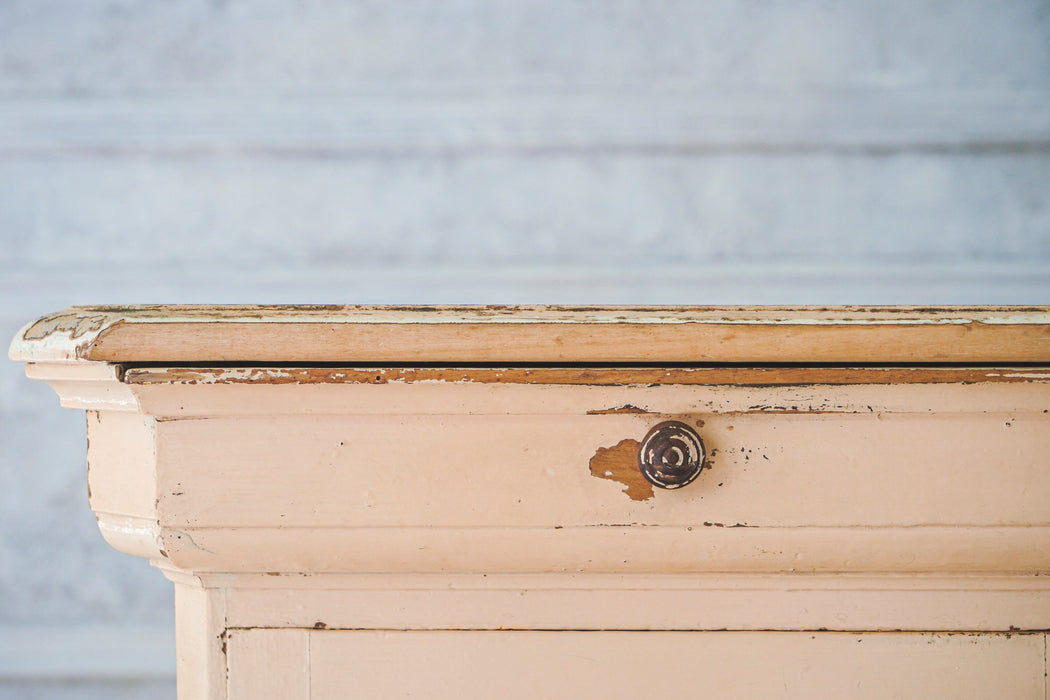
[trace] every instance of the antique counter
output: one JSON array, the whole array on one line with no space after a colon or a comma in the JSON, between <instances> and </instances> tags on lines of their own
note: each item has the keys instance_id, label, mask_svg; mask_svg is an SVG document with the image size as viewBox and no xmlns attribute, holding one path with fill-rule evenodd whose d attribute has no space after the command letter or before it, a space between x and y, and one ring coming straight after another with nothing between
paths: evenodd
<instances>
[{"instance_id":1,"label":"antique counter","mask_svg":"<svg viewBox=\"0 0 1050 700\"><path fill-rule=\"evenodd\" d=\"M75 307L32 323L15 338L9 354L56 390L64 407L87 410L89 498L105 540L121 551L147 558L175 583L180 698L487 697L861 697L1044 698L1050 586L1050 308L164 307Z\"/></svg>"}]
</instances>

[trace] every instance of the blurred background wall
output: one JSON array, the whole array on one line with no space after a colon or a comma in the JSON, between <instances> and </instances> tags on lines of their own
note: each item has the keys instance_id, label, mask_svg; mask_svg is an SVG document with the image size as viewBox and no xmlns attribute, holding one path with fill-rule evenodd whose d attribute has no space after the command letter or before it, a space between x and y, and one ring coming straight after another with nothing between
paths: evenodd
<instances>
[{"instance_id":1,"label":"blurred background wall","mask_svg":"<svg viewBox=\"0 0 1050 700\"><path fill-rule=\"evenodd\" d=\"M22 323L72 304L171 302L840 304L1047 303L1050 299L1050 1L751 1L688 2L612 0L203 1L3 0L0 4L0 337L11 338ZM63 410L47 386L23 379L21 366L0 362L0 697L173 697L172 590L159 572L104 545L85 500L83 413Z\"/></svg>"}]
</instances>

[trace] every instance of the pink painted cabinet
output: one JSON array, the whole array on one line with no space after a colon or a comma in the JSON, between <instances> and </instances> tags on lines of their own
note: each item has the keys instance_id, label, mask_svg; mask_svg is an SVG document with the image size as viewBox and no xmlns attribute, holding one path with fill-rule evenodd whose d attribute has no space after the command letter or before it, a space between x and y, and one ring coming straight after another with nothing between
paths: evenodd
<instances>
[{"instance_id":1,"label":"pink painted cabinet","mask_svg":"<svg viewBox=\"0 0 1050 700\"><path fill-rule=\"evenodd\" d=\"M115 548L148 559L176 585L180 698L494 697L862 697L1045 698L1046 638L1050 613L1050 308L952 308L170 307L76 307L28 325L12 343L11 356L54 387L65 407L88 410L90 499L103 535Z\"/></svg>"}]
</instances>

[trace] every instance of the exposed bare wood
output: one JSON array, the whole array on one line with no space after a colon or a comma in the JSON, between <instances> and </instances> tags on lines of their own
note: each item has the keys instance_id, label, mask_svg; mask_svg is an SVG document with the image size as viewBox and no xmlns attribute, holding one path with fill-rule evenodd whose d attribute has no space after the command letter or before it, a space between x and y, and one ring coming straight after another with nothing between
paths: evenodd
<instances>
[{"instance_id":1,"label":"exposed bare wood","mask_svg":"<svg viewBox=\"0 0 1050 700\"><path fill-rule=\"evenodd\" d=\"M653 497L653 485L643 477L638 467L640 443L636 440L626 439L611 447L599 447L589 462L590 471L593 476L614 481L624 486L623 490L631 500L645 500Z\"/></svg>"},{"instance_id":2,"label":"exposed bare wood","mask_svg":"<svg viewBox=\"0 0 1050 700\"><path fill-rule=\"evenodd\" d=\"M339 362L601 362L744 362L867 363L890 362L1050 362L1050 307L937 308L905 307L882 308L562 307L157 307L76 307L45 318L26 328L11 346L11 357L23 361L88 359L115 362L281 362L290 363Z\"/></svg>"},{"instance_id":3,"label":"exposed bare wood","mask_svg":"<svg viewBox=\"0 0 1050 700\"><path fill-rule=\"evenodd\" d=\"M124 381L129 384L200 384L374 384L427 382L519 384L551 384L607 386L700 385L774 386L878 384L1010 382L1050 382L1050 367L1029 367L984 368L910 367L857 368L788 367L740 368L712 367L682 368L444 368L278 367L221 368L207 367L134 367L124 370ZM612 409L588 411L593 414L604 412L632 412L632 407L628 405ZM645 412L635 406L633 412Z\"/></svg>"}]
</instances>

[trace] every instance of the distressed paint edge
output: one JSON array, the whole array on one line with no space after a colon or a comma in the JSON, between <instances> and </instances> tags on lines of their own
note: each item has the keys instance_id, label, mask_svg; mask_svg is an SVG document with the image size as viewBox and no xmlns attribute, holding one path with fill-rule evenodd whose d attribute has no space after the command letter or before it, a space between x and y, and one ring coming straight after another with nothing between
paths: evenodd
<instances>
[{"instance_id":1,"label":"distressed paint edge","mask_svg":"<svg viewBox=\"0 0 1050 700\"><path fill-rule=\"evenodd\" d=\"M213 349L208 357L154 357L147 351L137 357L138 345L150 336L151 328L170 336L173 326L188 337L206 330L212 325L298 326L302 329L327 324L335 328L346 325L374 328L429 325L500 326L569 326L618 327L684 325L820 328L841 326L870 327L924 327L946 325L1050 326L1050 306L931 307L800 306L796 307L574 306L258 306L153 305L125 307L103 306L77 306L46 316L22 328L9 346L9 357L15 361L140 360L270 360L269 354L255 358L243 348L235 350L230 357L218 357ZM107 345L107 336L129 336ZM1050 361L1050 348L1036 354ZM336 354L350 358L352 354L345 349ZM206 341L197 351L210 347ZM335 359L328 355L318 360ZM733 361L715 357L715 361Z\"/></svg>"},{"instance_id":2,"label":"distressed paint edge","mask_svg":"<svg viewBox=\"0 0 1050 700\"><path fill-rule=\"evenodd\" d=\"M602 386L510 383L428 382L373 384L362 383L266 384L240 383L191 385L167 383L127 385L144 411L161 421L239 416L324 415L591 415L595 420L624 414L617 410L628 404L646 413L632 413L640 418L689 415L699 419L708 414L774 414L785 415L909 413L1046 413L1050 408L1046 382L982 383L815 385L752 386L681 384L649 386Z\"/></svg>"},{"instance_id":3,"label":"distressed paint edge","mask_svg":"<svg viewBox=\"0 0 1050 700\"><path fill-rule=\"evenodd\" d=\"M11 360L26 362L75 362L89 359L90 349L97 339L114 328L126 322L118 315L107 311L86 312L75 307L47 315L22 327L9 344L8 356Z\"/></svg>"},{"instance_id":4,"label":"distressed paint edge","mask_svg":"<svg viewBox=\"0 0 1050 700\"><path fill-rule=\"evenodd\" d=\"M459 305L440 304L430 305L250 305L155 304L123 306L75 306L44 317L41 321L60 315L82 317L105 314L133 323L196 323L219 322L270 323L360 323L375 324L424 323L430 324L467 323L511 324L680 324L684 323L794 325L911 324L963 324L975 321L993 323L1045 325L1050 322L1050 306L1026 305L949 305L933 306L911 305L841 305L837 306L803 305L788 306L766 305L727 306L723 305L489 305L481 304Z\"/></svg>"},{"instance_id":5,"label":"distressed paint edge","mask_svg":"<svg viewBox=\"0 0 1050 700\"><path fill-rule=\"evenodd\" d=\"M535 384L608 386L699 385L729 385L759 387L852 385L859 384L1023 382L1050 382L1050 368L1017 367L969 368L922 367L762 368L592 368L552 367L535 368L419 367L206 367L127 367L122 381L135 385L171 384L176 385L258 384L264 385L430 383L461 384ZM588 414L617 413L645 413L649 411L628 404L620 407L590 410Z\"/></svg>"}]
</instances>

